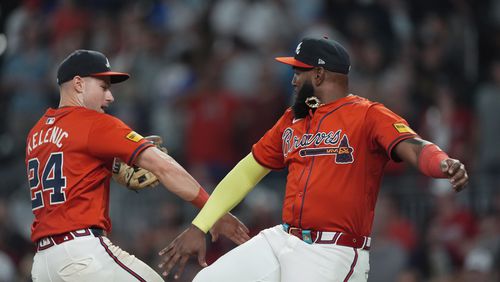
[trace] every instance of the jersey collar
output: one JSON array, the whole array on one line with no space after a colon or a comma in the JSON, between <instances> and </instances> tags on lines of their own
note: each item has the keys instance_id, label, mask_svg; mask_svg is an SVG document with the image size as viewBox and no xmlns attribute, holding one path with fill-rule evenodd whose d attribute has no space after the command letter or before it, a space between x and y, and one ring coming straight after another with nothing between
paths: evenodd
<instances>
[{"instance_id":1,"label":"jersey collar","mask_svg":"<svg viewBox=\"0 0 500 282\"><path fill-rule=\"evenodd\" d=\"M350 94L346 95L348 96L343 97L329 103L321 105L317 110L329 110L329 109L337 107L343 104L347 103L360 99L360 97L356 95Z\"/></svg>"}]
</instances>

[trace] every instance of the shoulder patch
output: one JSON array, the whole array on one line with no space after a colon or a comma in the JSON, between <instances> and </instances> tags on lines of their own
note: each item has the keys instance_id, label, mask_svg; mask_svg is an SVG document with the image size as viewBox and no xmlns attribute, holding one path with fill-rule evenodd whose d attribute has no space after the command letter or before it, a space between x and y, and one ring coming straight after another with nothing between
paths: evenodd
<instances>
[{"instance_id":1,"label":"shoulder patch","mask_svg":"<svg viewBox=\"0 0 500 282\"><path fill-rule=\"evenodd\" d=\"M134 142L138 142L144 138L139 134L134 131L131 131L130 133L126 135L126 138Z\"/></svg>"},{"instance_id":2,"label":"shoulder patch","mask_svg":"<svg viewBox=\"0 0 500 282\"><path fill-rule=\"evenodd\" d=\"M392 125L394 126L394 128L400 133L411 133L415 134L415 132L408 126L403 123L396 123Z\"/></svg>"}]
</instances>

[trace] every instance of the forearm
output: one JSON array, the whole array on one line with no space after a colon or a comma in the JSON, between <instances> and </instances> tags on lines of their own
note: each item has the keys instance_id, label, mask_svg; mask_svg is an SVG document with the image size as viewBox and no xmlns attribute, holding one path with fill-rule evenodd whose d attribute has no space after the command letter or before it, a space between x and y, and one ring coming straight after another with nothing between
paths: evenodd
<instances>
[{"instance_id":1,"label":"forearm","mask_svg":"<svg viewBox=\"0 0 500 282\"><path fill-rule=\"evenodd\" d=\"M405 140L396 146L395 151L399 158L415 167L425 175L436 178L446 178L446 175L442 172L441 165L442 161L449 158L447 154L434 144L428 141L417 138L414 138Z\"/></svg>"},{"instance_id":2,"label":"forearm","mask_svg":"<svg viewBox=\"0 0 500 282\"><path fill-rule=\"evenodd\" d=\"M429 176L435 178L445 178L449 177L444 173L442 166L444 160L449 159L449 156L438 147L434 144L428 144L423 147L419 155L418 160L418 168L424 175Z\"/></svg>"},{"instance_id":3,"label":"forearm","mask_svg":"<svg viewBox=\"0 0 500 282\"><path fill-rule=\"evenodd\" d=\"M197 196L199 194L199 190L202 189L199 183L185 170L177 163L170 157L170 166L167 170L157 174L159 180L167 190L177 195L183 199L190 202L194 200Z\"/></svg>"},{"instance_id":4,"label":"forearm","mask_svg":"<svg viewBox=\"0 0 500 282\"><path fill-rule=\"evenodd\" d=\"M435 145L427 141L416 138L401 141L394 149L399 158L415 166L425 175L436 178L448 178L454 190L457 192L461 191L468 184L468 175L464 165L458 160L450 158L449 156Z\"/></svg>"},{"instance_id":5,"label":"forearm","mask_svg":"<svg viewBox=\"0 0 500 282\"><path fill-rule=\"evenodd\" d=\"M270 172L270 170L258 164L250 153L235 166L217 186L208 201L198 215L193 221L193 225L205 232L208 232L218 219L235 207L252 189L262 178Z\"/></svg>"},{"instance_id":6,"label":"forearm","mask_svg":"<svg viewBox=\"0 0 500 282\"><path fill-rule=\"evenodd\" d=\"M170 156L161 151L154 146L143 151L138 157L136 163L139 166L152 172L158 179L166 189L187 201L192 201L198 197L201 185L179 164Z\"/></svg>"}]
</instances>

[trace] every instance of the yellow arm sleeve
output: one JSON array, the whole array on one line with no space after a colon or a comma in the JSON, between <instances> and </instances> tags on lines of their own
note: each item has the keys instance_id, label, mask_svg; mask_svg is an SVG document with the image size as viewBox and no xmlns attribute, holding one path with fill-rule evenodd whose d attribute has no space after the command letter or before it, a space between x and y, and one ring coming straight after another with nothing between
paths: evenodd
<instances>
[{"instance_id":1,"label":"yellow arm sleeve","mask_svg":"<svg viewBox=\"0 0 500 282\"><path fill-rule=\"evenodd\" d=\"M217 186L207 202L192 223L204 232L208 232L218 219L235 207L254 187L262 178L270 172L270 169L264 167L257 163L251 152L237 164L224 178Z\"/></svg>"}]
</instances>

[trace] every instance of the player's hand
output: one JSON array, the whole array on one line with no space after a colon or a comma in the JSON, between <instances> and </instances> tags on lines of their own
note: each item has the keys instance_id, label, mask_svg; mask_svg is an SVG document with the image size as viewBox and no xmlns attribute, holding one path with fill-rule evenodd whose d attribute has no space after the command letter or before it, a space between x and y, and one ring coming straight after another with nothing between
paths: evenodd
<instances>
[{"instance_id":1,"label":"player's hand","mask_svg":"<svg viewBox=\"0 0 500 282\"><path fill-rule=\"evenodd\" d=\"M227 213L221 218L217 221L210 231L212 238L212 242L214 242L218 239L219 235L223 235L235 243L239 245L249 240L250 236L248 235L249 231L247 227L243 223L230 213Z\"/></svg>"},{"instance_id":2,"label":"player's hand","mask_svg":"<svg viewBox=\"0 0 500 282\"><path fill-rule=\"evenodd\" d=\"M464 165L458 160L450 158L441 161L441 169L448 177L453 188L457 192L463 190L468 182L468 175Z\"/></svg>"},{"instance_id":3,"label":"player's hand","mask_svg":"<svg viewBox=\"0 0 500 282\"><path fill-rule=\"evenodd\" d=\"M182 233L164 249L159 252L159 256L163 256L162 262L158 265L160 268L165 267L164 272L161 274L165 277L169 275L171 271L178 262L179 264L176 274L174 275L174 279L178 279L182 275L185 266L190 256L197 254L200 266L204 267L208 266L205 260L206 251L205 238L205 233L192 224L191 226Z\"/></svg>"}]
</instances>

